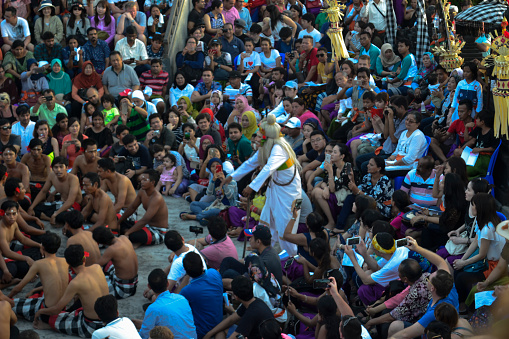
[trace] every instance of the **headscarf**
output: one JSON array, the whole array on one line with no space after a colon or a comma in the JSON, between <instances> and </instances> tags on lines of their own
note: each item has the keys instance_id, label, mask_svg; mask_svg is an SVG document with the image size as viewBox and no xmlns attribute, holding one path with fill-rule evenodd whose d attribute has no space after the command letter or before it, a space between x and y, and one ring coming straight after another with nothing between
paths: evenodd
<instances>
[{"instance_id":1,"label":"headscarf","mask_svg":"<svg viewBox=\"0 0 509 339\"><path fill-rule=\"evenodd\" d=\"M249 121L249 127L247 128L243 128L242 131L243 135L244 135L250 140L252 136L258 129L258 127L255 114L251 111L247 111L242 114L242 116L247 116L247 117Z\"/></svg>"},{"instance_id":2,"label":"headscarf","mask_svg":"<svg viewBox=\"0 0 509 339\"><path fill-rule=\"evenodd\" d=\"M175 74L173 85L174 88L177 88L183 91L188 84L187 80L184 73L180 70L178 70ZM183 76L184 78L184 84L181 86L178 85L176 79L176 78L179 74Z\"/></svg>"},{"instance_id":3,"label":"headscarf","mask_svg":"<svg viewBox=\"0 0 509 339\"><path fill-rule=\"evenodd\" d=\"M219 109L222 107L223 101L223 96L221 91L219 90L213 90L211 93L210 97L211 103L211 107L213 107L213 109L212 110L214 115L218 113ZM213 103L212 105L212 98L213 94L218 94L220 102L216 107Z\"/></svg>"},{"instance_id":4,"label":"headscarf","mask_svg":"<svg viewBox=\"0 0 509 339\"><path fill-rule=\"evenodd\" d=\"M425 52L422 56L427 55L430 57L430 65L429 67L425 67L424 65L419 68L416 78L419 79L421 79L425 77L430 73L434 71L437 65L436 60L435 62L434 56L433 54L429 52ZM414 81L415 83L415 79L414 77Z\"/></svg>"},{"instance_id":5,"label":"headscarf","mask_svg":"<svg viewBox=\"0 0 509 339\"><path fill-rule=\"evenodd\" d=\"M464 76L463 75L463 69L459 67L459 68L454 69L453 72L456 71L457 75L459 76L460 80L463 80Z\"/></svg>"},{"instance_id":6,"label":"headscarf","mask_svg":"<svg viewBox=\"0 0 509 339\"><path fill-rule=\"evenodd\" d=\"M69 76L63 71L62 60L54 58L51 63L51 72L47 75L49 88L53 90L56 95L64 95L70 93L72 88L72 83ZM55 73L53 70L53 67L57 62L61 68L59 73Z\"/></svg>"},{"instance_id":7,"label":"headscarf","mask_svg":"<svg viewBox=\"0 0 509 339\"><path fill-rule=\"evenodd\" d=\"M246 97L242 95L237 95L239 96L236 96L235 100L239 99L243 101L244 105L244 109L241 113L240 111L241 114L247 111L255 112L255 109L249 105L248 101Z\"/></svg>"},{"instance_id":8,"label":"headscarf","mask_svg":"<svg viewBox=\"0 0 509 339\"><path fill-rule=\"evenodd\" d=\"M313 118L310 118L306 120L302 126L303 127L306 125L310 125L313 129L314 130L318 130L322 132L326 137L327 140L329 140L320 124L319 123L317 119Z\"/></svg>"},{"instance_id":9,"label":"headscarf","mask_svg":"<svg viewBox=\"0 0 509 339\"><path fill-rule=\"evenodd\" d=\"M381 46L381 49L380 58L383 68L386 68L392 66L401 61L401 58L395 54L391 44L387 43L386 43ZM393 55L392 58L388 59L386 58L385 53L388 49L389 50L393 51Z\"/></svg>"},{"instance_id":10,"label":"headscarf","mask_svg":"<svg viewBox=\"0 0 509 339\"><path fill-rule=\"evenodd\" d=\"M33 73L30 78L30 79L34 81L38 81L40 78L44 77L44 74L42 73ZM27 62L27 72L30 71L30 68L32 64L36 64L37 65L38 63L36 59L28 59Z\"/></svg>"},{"instance_id":11,"label":"headscarf","mask_svg":"<svg viewBox=\"0 0 509 339\"><path fill-rule=\"evenodd\" d=\"M222 161L218 158L211 158L208 163L207 166L207 167L211 172L211 167L214 162L217 162L222 165Z\"/></svg>"},{"instance_id":12,"label":"headscarf","mask_svg":"<svg viewBox=\"0 0 509 339\"><path fill-rule=\"evenodd\" d=\"M179 98L177 102L181 100L182 99L186 102L187 106L187 110L186 111L191 117L195 118L198 116L199 112L195 109L194 108L192 103L188 96L183 96ZM187 122L187 117L181 117L181 118L184 123Z\"/></svg>"},{"instance_id":13,"label":"headscarf","mask_svg":"<svg viewBox=\"0 0 509 339\"><path fill-rule=\"evenodd\" d=\"M85 63L84 61L82 68L82 72L75 77L74 80L73 85L79 89L88 88L95 86L100 82L101 82L101 78L99 74L95 71L95 67L91 61L86 61ZM93 70L92 74L88 76L84 74L85 67L90 64L92 66Z\"/></svg>"},{"instance_id":14,"label":"headscarf","mask_svg":"<svg viewBox=\"0 0 509 339\"><path fill-rule=\"evenodd\" d=\"M208 135L203 135L200 139L199 156L199 158L205 160L206 156L205 150L203 150L202 144L204 140L208 140L212 143L210 144L214 144L214 140L212 136Z\"/></svg>"}]
</instances>

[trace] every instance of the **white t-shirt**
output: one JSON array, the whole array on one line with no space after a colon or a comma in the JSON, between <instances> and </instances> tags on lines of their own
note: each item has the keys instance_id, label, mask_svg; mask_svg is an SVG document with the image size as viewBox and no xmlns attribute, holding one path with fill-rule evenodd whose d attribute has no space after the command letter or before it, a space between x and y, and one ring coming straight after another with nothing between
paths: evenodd
<instances>
[{"instance_id":1,"label":"white t-shirt","mask_svg":"<svg viewBox=\"0 0 509 339\"><path fill-rule=\"evenodd\" d=\"M272 69L276 67L276 60L279 56L280 57L279 51L275 50L277 49L272 49L271 52L271 54L269 58L265 57L265 56L264 52L260 52L259 54L261 62L264 66L265 68L269 68Z\"/></svg>"},{"instance_id":2,"label":"white t-shirt","mask_svg":"<svg viewBox=\"0 0 509 339\"><path fill-rule=\"evenodd\" d=\"M17 17L17 21L16 26L12 26L11 24L6 22L6 20L3 20L0 25L2 34L2 37L8 37L12 41L19 40L24 41L26 37L31 36L28 23L24 18Z\"/></svg>"},{"instance_id":3,"label":"white t-shirt","mask_svg":"<svg viewBox=\"0 0 509 339\"><path fill-rule=\"evenodd\" d=\"M257 66L261 66L261 61L260 56L258 53L254 52L252 52L251 55L243 59L244 69L244 71L248 71L252 70ZM240 54L239 56L239 62L240 60Z\"/></svg>"},{"instance_id":4,"label":"white t-shirt","mask_svg":"<svg viewBox=\"0 0 509 339\"><path fill-rule=\"evenodd\" d=\"M205 261L198 250L192 245L188 244L185 244L189 250L180 254L179 256L175 256L172 263L169 274L166 279L176 281L178 285L183 277L187 274L183 266L183 260L186 254L192 251L200 255L202 262L204 268L208 267L207 266Z\"/></svg>"},{"instance_id":5,"label":"white t-shirt","mask_svg":"<svg viewBox=\"0 0 509 339\"><path fill-rule=\"evenodd\" d=\"M159 22L157 26L159 28L163 27L165 22L164 21L164 17L161 13L159 17ZM152 26L153 24L154 18L150 15L147 21L147 26ZM149 7L151 6L149 5L147 6ZM146 6L148 5L144 5Z\"/></svg>"},{"instance_id":6,"label":"white t-shirt","mask_svg":"<svg viewBox=\"0 0 509 339\"><path fill-rule=\"evenodd\" d=\"M184 146L184 152L186 156L187 159L190 160L194 157L198 157L198 154L195 148L193 147L191 147L186 144ZM199 149L200 145L200 138L198 137L197 136L195 144L198 149Z\"/></svg>"},{"instance_id":7,"label":"white t-shirt","mask_svg":"<svg viewBox=\"0 0 509 339\"><path fill-rule=\"evenodd\" d=\"M320 32L316 29L314 28L312 32L307 32L309 31L305 30L304 29L299 32L298 39L302 39L304 36L309 35L313 37L313 45L314 45L321 40L322 37Z\"/></svg>"},{"instance_id":8,"label":"white t-shirt","mask_svg":"<svg viewBox=\"0 0 509 339\"><path fill-rule=\"evenodd\" d=\"M502 250L506 243L506 240L496 232L494 225L491 222L483 227L480 231L476 221L475 232L478 236L478 246L480 250L481 244L481 239L486 239L490 241L490 242L486 258L487 260L498 261L500 257Z\"/></svg>"},{"instance_id":9,"label":"white t-shirt","mask_svg":"<svg viewBox=\"0 0 509 339\"><path fill-rule=\"evenodd\" d=\"M109 323L104 327L97 330L93 332L92 339L101 339L105 338L114 339L127 339L125 338L134 339L141 339L137 329L131 320L126 317L122 317L124 318L119 318Z\"/></svg>"},{"instance_id":10,"label":"white t-shirt","mask_svg":"<svg viewBox=\"0 0 509 339\"><path fill-rule=\"evenodd\" d=\"M400 263L404 260L408 258L409 249L406 247L398 247L388 262L383 258L378 261L378 265L383 268L371 274L371 278L377 283L385 287L390 283L388 282L399 279L399 274L398 270Z\"/></svg>"}]
</instances>

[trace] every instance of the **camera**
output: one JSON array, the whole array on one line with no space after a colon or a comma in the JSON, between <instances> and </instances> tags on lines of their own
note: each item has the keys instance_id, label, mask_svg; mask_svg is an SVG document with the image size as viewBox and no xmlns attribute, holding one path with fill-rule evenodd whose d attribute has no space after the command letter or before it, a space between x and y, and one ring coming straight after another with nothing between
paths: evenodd
<instances>
[{"instance_id":1,"label":"camera","mask_svg":"<svg viewBox=\"0 0 509 339\"><path fill-rule=\"evenodd\" d=\"M196 237L199 234L203 234L204 230L204 228L199 226L189 226L189 232L194 233L195 233Z\"/></svg>"},{"instance_id":2,"label":"camera","mask_svg":"<svg viewBox=\"0 0 509 339\"><path fill-rule=\"evenodd\" d=\"M403 247L403 246L407 246L408 244L408 239L404 238L402 239L396 240L396 248Z\"/></svg>"},{"instance_id":3,"label":"camera","mask_svg":"<svg viewBox=\"0 0 509 339\"><path fill-rule=\"evenodd\" d=\"M190 134L191 133L187 132L184 134L184 139L189 140L190 138Z\"/></svg>"},{"instance_id":4,"label":"camera","mask_svg":"<svg viewBox=\"0 0 509 339\"><path fill-rule=\"evenodd\" d=\"M178 105L178 109L181 110L183 110L183 106L182 105Z\"/></svg>"},{"instance_id":5,"label":"camera","mask_svg":"<svg viewBox=\"0 0 509 339\"><path fill-rule=\"evenodd\" d=\"M45 96L46 101L51 101L53 98L53 96Z\"/></svg>"},{"instance_id":6,"label":"camera","mask_svg":"<svg viewBox=\"0 0 509 339\"><path fill-rule=\"evenodd\" d=\"M396 108L394 106L390 105L386 107L384 111L384 115L388 115L389 111L388 112L388 108L391 109L394 114L396 113Z\"/></svg>"},{"instance_id":7,"label":"camera","mask_svg":"<svg viewBox=\"0 0 509 339\"><path fill-rule=\"evenodd\" d=\"M329 287L329 283L330 283L329 279L317 279L313 281L313 289L325 289Z\"/></svg>"}]
</instances>

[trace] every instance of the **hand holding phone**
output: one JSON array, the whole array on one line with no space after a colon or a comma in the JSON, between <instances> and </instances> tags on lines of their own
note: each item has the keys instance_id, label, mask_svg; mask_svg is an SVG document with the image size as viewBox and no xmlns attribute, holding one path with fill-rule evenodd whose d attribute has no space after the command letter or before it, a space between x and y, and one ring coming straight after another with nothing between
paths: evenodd
<instances>
[{"instance_id":1,"label":"hand holding phone","mask_svg":"<svg viewBox=\"0 0 509 339\"><path fill-rule=\"evenodd\" d=\"M353 238L348 238L346 242L346 243L348 246L357 245L360 243L360 239L362 238L359 237L351 237Z\"/></svg>"},{"instance_id":2,"label":"hand holding phone","mask_svg":"<svg viewBox=\"0 0 509 339\"><path fill-rule=\"evenodd\" d=\"M400 239L396 240L396 248L403 247L408 245L408 239L404 238L402 239Z\"/></svg>"}]
</instances>

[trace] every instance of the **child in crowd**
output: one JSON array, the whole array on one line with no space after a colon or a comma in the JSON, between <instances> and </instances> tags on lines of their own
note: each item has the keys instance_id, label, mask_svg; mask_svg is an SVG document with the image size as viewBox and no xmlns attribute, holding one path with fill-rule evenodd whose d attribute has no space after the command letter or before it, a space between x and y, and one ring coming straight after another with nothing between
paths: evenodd
<instances>
[{"instance_id":1,"label":"child in crowd","mask_svg":"<svg viewBox=\"0 0 509 339\"><path fill-rule=\"evenodd\" d=\"M115 98L110 94L104 94L102 98L101 99L101 103L104 109L103 109L102 113L104 114L105 120L105 126L111 130L113 131L115 127L118 123L119 116L120 114L118 108L115 107Z\"/></svg>"},{"instance_id":2,"label":"child in crowd","mask_svg":"<svg viewBox=\"0 0 509 339\"><path fill-rule=\"evenodd\" d=\"M407 193L401 190L396 190L393 194L391 200L392 211L391 212L394 217L391 222L391 224L394 228L396 232L397 238L403 238L405 235L404 229L402 229L403 215L410 211L409 205L411 204L409 197Z\"/></svg>"},{"instance_id":3,"label":"child in crowd","mask_svg":"<svg viewBox=\"0 0 509 339\"><path fill-rule=\"evenodd\" d=\"M160 191L162 187L163 191L162 194L168 196L168 191L169 193L171 187L175 184L176 180L176 174L175 172L176 168L175 163L176 165L176 157L172 154L168 153L163 156L163 165L161 169L161 173L159 181L156 187L156 191Z\"/></svg>"},{"instance_id":4,"label":"child in crowd","mask_svg":"<svg viewBox=\"0 0 509 339\"><path fill-rule=\"evenodd\" d=\"M284 93L283 86L285 85L285 81L279 80L274 83L274 91L271 95L271 99L272 107L277 107L283 99L284 97Z\"/></svg>"},{"instance_id":5,"label":"child in crowd","mask_svg":"<svg viewBox=\"0 0 509 339\"><path fill-rule=\"evenodd\" d=\"M95 106L90 102L86 102L84 106L84 111L82 114L81 122L80 124L82 127L82 131L86 130L87 129L93 125L92 120L92 116L93 114L96 110Z\"/></svg>"},{"instance_id":6,"label":"child in crowd","mask_svg":"<svg viewBox=\"0 0 509 339\"><path fill-rule=\"evenodd\" d=\"M153 169L154 169L160 172L162 171L164 157L166 156L167 152L163 147L163 146L159 144L155 144L150 148L153 158Z\"/></svg>"},{"instance_id":7,"label":"child in crowd","mask_svg":"<svg viewBox=\"0 0 509 339\"><path fill-rule=\"evenodd\" d=\"M162 59L163 57L164 52L163 41L163 35L157 33L153 35L151 40L151 44L146 46L147 53L149 58L152 59Z\"/></svg>"}]
</instances>

